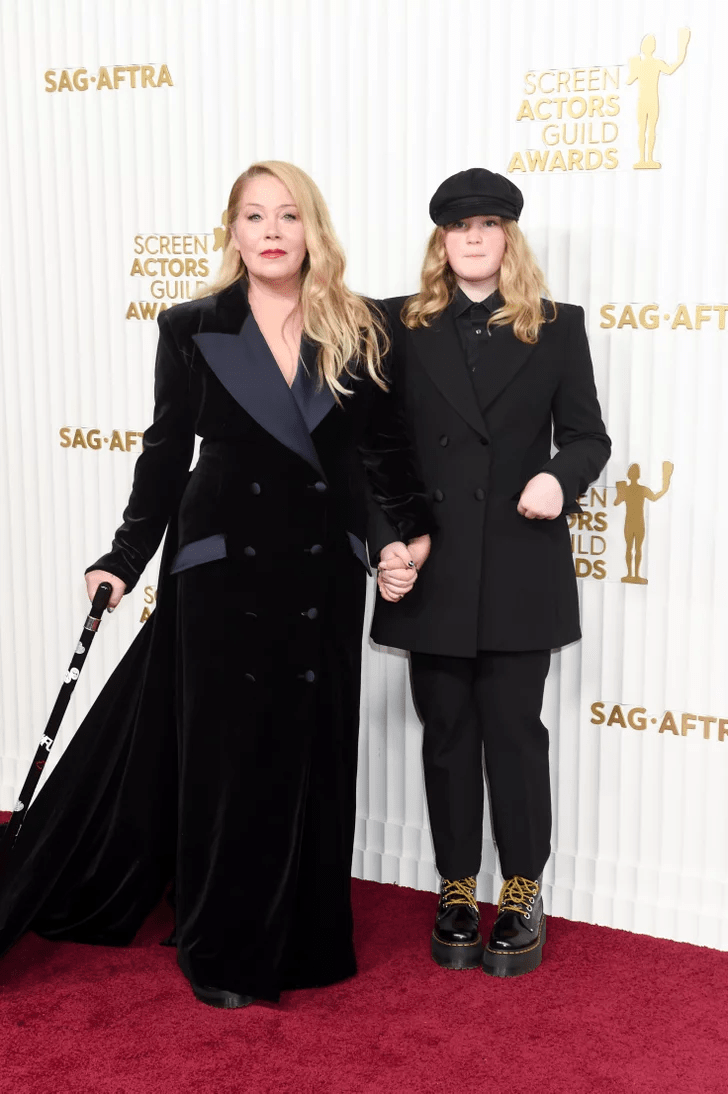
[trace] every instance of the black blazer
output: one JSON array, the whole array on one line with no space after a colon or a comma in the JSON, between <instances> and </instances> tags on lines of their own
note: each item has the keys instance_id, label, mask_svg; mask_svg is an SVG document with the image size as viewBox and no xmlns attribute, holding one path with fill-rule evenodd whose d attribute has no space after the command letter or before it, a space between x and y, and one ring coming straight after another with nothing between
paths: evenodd
<instances>
[{"instance_id":1,"label":"black blazer","mask_svg":"<svg viewBox=\"0 0 728 1094\"><path fill-rule=\"evenodd\" d=\"M107 570L125 581L130 591L156 550L170 519L177 519L180 550L172 572L222 557L243 557L253 549L266 557L296 546L307 549L307 540L326 534L331 542L347 543L365 566L368 510L385 514L390 537L405 539L430 531L431 519L396 399L381 390L367 374L344 381L353 392L337 405L327 386L318 391L315 382L315 347L304 344L304 359L313 378L298 401L282 376L250 312L244 285L240 281L217 295L178 305L159 315L160 334L156 361L154 422L144 433L143 451L136 464L132 492L110 552L88 567ZM201 439L199 460L190 475L196 433ZM314 501L326 499L325 510Z\"/></svg>"},{"instance_id":2,"label":"black blazer","mask_svg":"<svg viewBox=\"0 0 728 1094\"><path fill-rule=\"evenodd\" d=\"M581 308L559 303L556 321L544 324L534 347L516 339L511 326L493 327L487 356L484 405L479 408L455 324L448 309L428 328L408 330L399 318L406 297L385 301L393 332L393 384L405 408L406 427L415 445L421 474L438 523L432 553L411 593L395 606L378 599L372 631L373 640L386 645L433 654L473 657L478 649L525 650L559 647L580 637L576 581L566 514L580 509L575 499L601 473L611 449L601 416ZM565 503L562 516L552 521L528 520L516 512L519 495L528 481L541 470L553 473L562 485ZM383 546L389 532L382 517L374 514L374 540ZM552 456L552 439L559 451Z\"/></svg>"}]
</instances>

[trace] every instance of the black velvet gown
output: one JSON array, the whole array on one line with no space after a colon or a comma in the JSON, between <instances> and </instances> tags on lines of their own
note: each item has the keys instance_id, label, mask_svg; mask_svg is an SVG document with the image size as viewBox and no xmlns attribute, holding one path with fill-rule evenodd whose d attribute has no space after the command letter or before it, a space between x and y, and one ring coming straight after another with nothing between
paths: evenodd
<instances>
[{"instance_id":1,"label":"black velvet gown","mask_svg":"<svg viewBox=\"0 0 728 1094\"><path fill-rule=\"evenodd\" d=\"M137 464L130 501L110 552L93 564L135 584L168 527L156 609L111 678L30 810L0 885L0 954L30 927L47 938L126 945L174 876L178 956L182 969L194 982L274 1001L283 989L328 984L355 973L350 898L368 510L383 510L393 539L406 539L431 530L429 512L415 472L396 394L385 394L365 375L346 381L352 393L337 403L316 381L315 348L305 345L294 387L289 389L248 308L240 282L217 296L177 306L162 314L155 380L155 417ZM199 461L189 474L195 433L202 437Z\"/></svg>"}]
</instances>

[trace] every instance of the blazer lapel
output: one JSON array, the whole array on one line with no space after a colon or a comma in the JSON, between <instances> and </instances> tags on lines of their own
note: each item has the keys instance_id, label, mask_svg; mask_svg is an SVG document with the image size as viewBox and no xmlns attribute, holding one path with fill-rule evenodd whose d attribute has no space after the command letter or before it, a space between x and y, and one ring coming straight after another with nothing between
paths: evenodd
<instances>
[{"instance_id":1,"label":"blazer lapel","mask_svg":"<svg viewBox=\"0 0 728 1094\"><path fill-rule=\"evenodd\" d=\"M483 371L478 384L478 394L484 411L512 380L536 347L518 340L510 324L505 326L491 328L490 343L487 347Z\"/></svg>"},{"instance_id":2,"label":"blazer lapel","mask_svg":"<svg viewBox=\"0 0 728 1094\"><path fill-rule=\"evenodd\" d=\"M325 384L320 388L316 362L317 346L303 337L301 345L301 363L295 380L291 390L309 433L312 434L324 418L335 405L335 400L330 388Z\"/></svg>"},{"instance_id":3,"label":"blazer lapel","mask_svg":"<svg viewBox=\"0 0 728 1094\"><path fill-rule=\"evenodd\" d=\"M206 332L192 336L213 372L232 397L257 423L277 440L310 464L322 478L326 478L308 429L296 401L277 364L253 316L249 311L238 334ZM321 405L322 415L327 412Z\"/></svg>"},{"instance_id":4,"label":"blazer lapel","mask_svg":"<svg viewBox=\"0 0 728 1094\"><path fill-rule=\"evenodd\" d=\"M479 435L487 436L486 425L477 403L473 386L468 373L462 349L452 317L447 310L433 322L431 327L411 330L411 338L418 357L430 377L446 399Z\"/></svg>"}]
</instances>

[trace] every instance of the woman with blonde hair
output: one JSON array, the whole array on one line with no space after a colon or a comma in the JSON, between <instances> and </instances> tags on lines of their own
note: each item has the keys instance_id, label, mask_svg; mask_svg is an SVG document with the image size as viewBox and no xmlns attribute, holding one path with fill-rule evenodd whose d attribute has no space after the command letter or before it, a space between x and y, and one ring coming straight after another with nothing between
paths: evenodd
<instances>
[{"instance_id":1,"label":"woman with blonde hair","mask_svg":"<svg viewBox=\"0 0 728 1094\"><path fill-rule=\"evenodd\" d=\"M112 546L85 574L90 597L104 579L112 584L111 611L134 586L169 526L161 570L157 609L107 685L27 817L0 900L0 953L28 926L49 938L128 944L174 873L177 959L198 1000L229 1009L260 999L276 1001L283 989L329 984L355 973L350 895L368 509L387 513L386 556L409 562L408 540L426 555L431 521L396 402L383 377L387 337L376 309L344 286L344 258L322 197L310 177L290 164L270 160L248 168L231 187L221 276L203 297L162 312L155 378L155 413L136 467L130 500ZM413 585L418 571L409 565L396 591L383 594L397 602ZM201 438L199 458L189 474L196 434Z\"/></svg>"},{"instance_id":2,"label":"woman with blonde hair","mask_svg":"<svg viewBox=\"0 0 728 1094\"><path fill-rule=\"evenodd\" d=\"M551 814L547 731L539 719L551 650L580 638L577 590L566 514L579 511L577 498L601 471L611 451L598 404L581 307L554 303L517 223L524 200L510 179L476 167L447 178L433 196L429 211L436 225L428 244L419 294L385 302L393 326L393 381L403 394L407 422L438 525L428 565L416 587L396 609L382 599L376 606L372 637L379 643L411 651L412 690L422 719L425 783L436 864L443 882L430 949L435 962L448 969L481 968L491 976L508 977L530 972L539 965L545 934L541 875L550 853ZM494 835L503 877L498 916L486 946L481 938L475 890L481 860L484 799L483 760L489 788ZM394 591L407 574L398 559L380 570L380 586Z\"/></svg>"}]
</instances>

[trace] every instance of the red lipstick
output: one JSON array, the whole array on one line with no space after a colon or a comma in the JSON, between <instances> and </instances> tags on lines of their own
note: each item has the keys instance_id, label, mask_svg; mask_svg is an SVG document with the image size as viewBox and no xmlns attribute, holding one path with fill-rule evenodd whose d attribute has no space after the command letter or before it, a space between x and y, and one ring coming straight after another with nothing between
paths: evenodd
<instances>
[{"instance_id":1,"label":"red lipstick","mask_svg":"<svg viewBox=\"0 0 728 1094\"><path fill-rule=\"evenodd\" d=\"M287 252L279 249L270 249L265 251L261 252L261 257L275 258L285 256Z\"/></svg>"}]
</instances>

